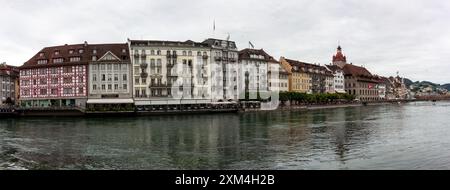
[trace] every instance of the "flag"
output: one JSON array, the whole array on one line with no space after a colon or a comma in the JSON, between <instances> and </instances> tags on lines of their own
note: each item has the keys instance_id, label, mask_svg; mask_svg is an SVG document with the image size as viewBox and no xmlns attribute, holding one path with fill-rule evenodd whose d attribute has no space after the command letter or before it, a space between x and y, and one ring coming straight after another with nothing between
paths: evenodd
<instances>
[{"instance_id":1,"label":"flag","mask_svg":"<svg viewBox=\"0 0 450 190\"><path fill-rule=\"evenodd\" d=\"M228 32L227 41L231 40L230 39L230 34Z\"/></svg>"},{"instance_id":2,"label":"flag","mask_svg":"<svg viewBox=\"0 0 450 190\"><path fill-rule=\"evenodd\" d=\"M250 42L252 41L249 41L249 46L253 49L254 49L254 45Z\"/></svg>"},{"instance_id":3,"label":"flag","mask_svg":"<svg viewBox=\"0 0 450 190\"><path fill-rule=\"evenodd\" d=\"M213 25L213 31L215 31L216 27L215 20L214 18Z\"/></svg>"}]
</instances>

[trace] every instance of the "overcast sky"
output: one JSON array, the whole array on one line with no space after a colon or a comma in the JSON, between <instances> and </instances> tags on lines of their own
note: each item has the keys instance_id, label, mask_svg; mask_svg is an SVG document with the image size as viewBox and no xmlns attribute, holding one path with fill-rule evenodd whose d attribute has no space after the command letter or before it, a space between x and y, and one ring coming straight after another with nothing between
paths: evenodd
<instances>
[{"instance_id":1,"label":"overcast sky","mask_svg":"<svg viewBox=\"0 0 450 190\"><path fill-rule=\"evenodd\" d=\"M188 40L201 41L209 37L226 38L229 32L232 40L236 41L240 49L247 48L249 40L258 48L262 48L277 59L281 56L313 63L329 64L339 41L348 60L356 65L364 65L373 73L386 76L395 75L398 70L402 76L417 80L428 80L440 83L450 83L450 1L442 0L333 0L188 0L126 0L13 0L0 0L0 62L6 62L13 65L21 65L45 46L59 45L84 42L99 43L125 42L127 38L134 39L183 41ZM213 32L213 20L216 20L216 32Z\"/></svg>"}]
</instances>

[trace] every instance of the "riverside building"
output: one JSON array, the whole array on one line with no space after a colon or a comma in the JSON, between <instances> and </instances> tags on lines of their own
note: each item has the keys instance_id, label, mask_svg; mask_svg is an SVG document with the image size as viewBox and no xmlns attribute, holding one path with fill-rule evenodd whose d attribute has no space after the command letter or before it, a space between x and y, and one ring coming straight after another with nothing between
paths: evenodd
<instances>
[{"instance_id":1,"label":"riverside building","mask_svg":"<svg viewBox=\"0 0 450 190\"><path fill-rule=\"evenodd\" d=\"M8 65L5 63L1 63L0 66L0 106L5 105L13 105L17 102L18 98L19 86L18 82L19 76L19 71L17 67L12 66Z\"/></svg>"},{"instance_id":2,"label":"riverside building","mask_svg":"<svg viewBox=\"0 0 450 190\"><path fill-rule=\"evenodd\" d=\"M85 108L87 99L88 81L88 64L91 59L92 55L87 42L82 44L45 47L20 67L20 99L22 107L74 107Z\"/></svg>"}]
</instances>

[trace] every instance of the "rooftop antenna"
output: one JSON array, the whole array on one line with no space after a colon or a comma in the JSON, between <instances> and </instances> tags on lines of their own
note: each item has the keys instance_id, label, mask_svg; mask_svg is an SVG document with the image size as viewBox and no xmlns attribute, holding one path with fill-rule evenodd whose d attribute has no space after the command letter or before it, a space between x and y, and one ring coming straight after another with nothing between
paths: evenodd
<instances>
[{"instance_id":1,"label":"rooftop antenna","mask_svg":"<svg viewBox=\"0 0 450 190\"><path fill-rule=\"evenodd\" d=\"M215 37L216 23L214 18L213 23L213 38L215 38Z\"/></svg>"},{"instance_id":2,"label":"rooftop antenna","mask_svg":"<svg viewBox=\"0 0 450 190\"><path fill-rule=\"evenodd\" d=\"M254 46L250 40L249 43L249 48L254 49Z\"/></svg>"}]
</instances>

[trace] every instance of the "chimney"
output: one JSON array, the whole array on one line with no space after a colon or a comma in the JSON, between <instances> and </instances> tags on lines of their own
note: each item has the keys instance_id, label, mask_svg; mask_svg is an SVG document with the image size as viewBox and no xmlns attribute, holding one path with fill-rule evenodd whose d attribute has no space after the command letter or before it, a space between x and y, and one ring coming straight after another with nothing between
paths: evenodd
<instances>
[{"instance_id":1,"label":"chimney","mask_svg":"<svg viewBox=\"0 0 450 190\"><path fill-rule=\"evenodd\" d=\"M88 44L88 42L86 40L84 43L85 48Z\"/></svg>"}]
</instances>

